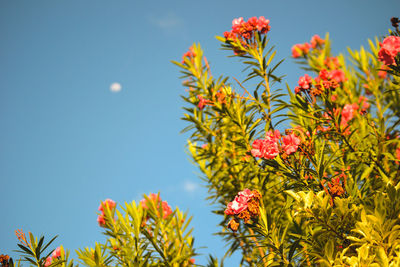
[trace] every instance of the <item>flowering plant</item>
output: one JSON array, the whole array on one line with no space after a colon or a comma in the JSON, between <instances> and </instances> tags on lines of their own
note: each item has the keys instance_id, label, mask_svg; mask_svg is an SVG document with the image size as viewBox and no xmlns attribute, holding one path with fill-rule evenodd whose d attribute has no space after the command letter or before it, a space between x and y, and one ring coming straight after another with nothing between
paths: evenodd
<instances>
[{"instance_id":1,"label":"flowering plant","mask_svg":"<svg viewBox=\"0 0 400 267\"><path fill-rule=\"evenodd\" d=\"M105 223L99 225L105 228L104 234L109 238L104 245L96 243L95 248L87 248L77 251L78 256L84 265L91 266L107 266L114 264L125 266L191 266L195 254L193 246L193 239L188 228L191 218L187 218L187 213L183 213L177 208L173 211L166 201L161 201L159 194L151 194L148 196L144 195L144 199L139 202L125 203L125 207L122 207L122 212L116 209L116 203L109 199L101 203L99 210L101 210Z\"/></svg>"},{"instance_id":2,"label":"flowering plant","mask_svg":"<svg viewBox=\"0 0 400 267\"><path fill-rule=\"evenodd\" d=\"M274 64L275 50L268 45L269 19L252 17L246 21L242 18L234 19L231 30L217 38L225 49L241 60L248 74L243 81L226 77L214 78L207 60L198 44L190 47L191 57L186 57L182 63L173 62L181 68L184 75L183 85L188 88L188 95L183 97L187 104L183 119L190 123L184 131L192 131L188 144L191 156L200 169L209 189L211 199L221 204L215 212L221 215L220 234L230 245L227 254L242 251L242 264L250 266L304 266L396 266L400 264L400 185L399 180L400 67L400 40L398 27L381 41L369 41L370 52L361 46L360 51L349 50L350 65L344 55L332 55L328 34L324 39L315 34L309 42L292 46L292 56L306 71L294 85L281 88L282 77L276 74L280 61Z\"/></svg>"},{"instance_id":3,"label":"flowering plant","mask_svg":"<svg viewBox=\"0 0 400 267\"><path fill-rule=\"evenodd\" d=\"M181 68L188 94L182 97L186 102L184 118L189 124L183 131L192 131L187 145L191 156L201 171L210 193L209 198L218 204L216 212L221 216L219 233L229 245L226 256L238 252L242 254L241 266L400 266L400 42L399 19L391 18L395 30L380 42L377 38L369 41L369 52L363 47L358 51L349 50L349 56L331 54L329 35L324 38L314 35L309 42L292 46L292 56L308 73L302 73L297 83L282 88L283 77L275 73L282 61L275 62L275 49L268 44L269 20L261 16L249 18L246 22L243 18L234 19L231 29L218 38L223 48L244 64L248 76L242 81L225 77L214 78L207 60L199 44L195 44L184 54L181 62L173 62ZM177 208L173 209L157 194L150 194L139 202L126 203L119 207L111 198L101 202L97 221L107 238L104 244L96 243L94 247L77 250L81 264L91 266L193 266L196 253L189 225L191 218ZM44 252L55 238L44 246L44 236L38 240L31 233L29 242L20 230L17 234L22 259L36 266L74 266L73 261L68 259L69 252L61 246L51 252ZM6 255L0 255L0 264L13 266L13 261ZM218 260L210 256L209 266L219 266Z\"/></svg>"}]
</instances>

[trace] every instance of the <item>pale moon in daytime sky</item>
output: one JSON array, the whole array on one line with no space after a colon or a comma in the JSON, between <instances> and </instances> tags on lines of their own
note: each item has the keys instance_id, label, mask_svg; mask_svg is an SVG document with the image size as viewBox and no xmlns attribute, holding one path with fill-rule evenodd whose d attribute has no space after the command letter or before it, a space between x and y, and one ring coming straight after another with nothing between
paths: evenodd
<instances>
[{"instance_id":1,"label":"pale moon in daytime sky","mask_svg":"<svg viewBox=\"0 0 400 267\"><path fill-rule=\"evenodd\" d=\"M116 93L121 91L122 87L120 83L113 83L112 85L111 83L110 90L111 92L115 92Z\"/></svg>"}]
</instances>

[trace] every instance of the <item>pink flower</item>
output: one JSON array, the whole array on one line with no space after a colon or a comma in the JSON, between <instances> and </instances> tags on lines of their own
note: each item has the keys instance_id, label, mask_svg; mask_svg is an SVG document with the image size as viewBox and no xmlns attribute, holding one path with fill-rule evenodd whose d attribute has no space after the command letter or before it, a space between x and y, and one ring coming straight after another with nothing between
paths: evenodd
<instances>
[{"instance_id":1,"label":"pink flower","mask_svg":"<svg viewBox=\"0 0 400 267\"><path fill-rule=\"evenodd\" d=\"M293 46L292 45L291 51L292 49L292 57L294 58L298 58L298 57L307 55L311 47L312 46L308 43L303 43L305 44L297 44Z\"/></svg>"},{"instance_id":2,"label":"pink flower","mask_svg":"<svg viewBox=\"0 0 400 267\"><path fill-rule=\"evenodd\" d=\"M308 43L304 43L301 48L302 48L302 50L304 54L308 54L309 51L311 47L312 46Z\"/></svg>"},{"instance_id":3,"label":"pink flower","mask_svg":"<svg viewBox=\"0 0 400 267\"><path fill-rule=\"evenodd\" d=\"M242 204L243 205L247 205L247 203L249 199L250 198L244 195L237 195L234 200L235 201L238 203Z\"/></svg>"},{"instance_id":4,"label":"pink flower","mask_svg":"<svg viewBox=\"0 0 400 267\"><path fill-rule=\"evenodd\" d=\"M259 157L259 158L263 157L263 154L264 140L260 139L256 139L253 143L252 146L251 155L252 153L253 157Z\"/></svg>"},{"instance_id":5,"label":"pink flower","mask_svg":"<svg viewBox=\"0 0 400 267\"><path fill-rule=\"evenodd\" d=\"M185 59L186 57L190 59L194 58L196 56L196 52L195 54L193 47L190 47L188 51L182 56L182 65L185 61Z\"/></svg>"},{"instance_id":6,"label":"pink flower","mask_svg":"<svg viewBox=\"0 0 400 267\"><path fill-rule=\"evenodd\" d=\"M344 83L347 79L345 76L344 72L341 70L336 69L331 71L325 70L327 69L322 69L319 73L319 75L315 78L315 82L318 84L322 83L323 87L327 89L334 89L339 86L339 83Z\"/></svg>"},{"instance_id":7,"label":"pink flower","mask_svg":"<svg viewBox=\"0 0 400 267\"><path fill-rule=\"evenodd\" d=\"M233 20L232 23L232 27L235 27L241 25L243 23L244 23L243 17L239 17L239 18Z\"/></svg>"},{"instance_id":8,"label":"pink flower","mask_svg":"<svg viewBox=\"0 0 400 267\"><path fill-rule=\"evenodd\" d=\"M105 220L104 215L104 207L106 207L108 209L112 210L116 207L116 203L112 200L111 199L107 199L101 203L98 209L100 212L101 210L101 215L98 216L97 221L99 224L99 226L104 227L106 223Z\"/></svg>"},{"instance_id":9,"label":"pink flower","mask_svg":"<svg viewBox=\"0 0 400 267\"><path fill-rule=\"evenodd\" d=\"M172 210L170 206L168 205L167 201L163 201L162 203L163 215L163 219L166 219L171 213L172 215Z\"/></svg>"},{"instance_id":10,"label":"pink flower","mask_svg":"<svg viewBox=\"0 0 400 267\"><path fill-rule=\"evenodd\" d=\"M301 44L297 44L293 46L292 46L291 50L292 52L292 56L293 58L297 58L301 56L302 56L302 52L300 47L298 46Z\"/></svg>"},{"instance_id":11,"label":"pink flower","mask_svg":"<svg viewBox=\"0 0 400 267\"><path fill-rule=\"evenodd\" d=\"M319 76L316 78L323 80L328 80L329 78L329 73L326 69L322 69L319 73Z\"/></svg>"},{"instance_id":12,"label":"pink flower","mask_svg":"<svg viewBox=\"0 0 400 267\"><path fill-rule=\"evenodd\" d=\"M306 90L310 89L311 87L312 79L309 75L305 74L304 76L300 77L298 83L301 89Z\"/></svg>"},{"instance_id":13,"label":"pink flower","mask_svg":"<svg viewBox=\"0 0 400 267\"><path fill-rule=\"evenodd\" d=\"M270 131L267 133L265 139L262 140L260 139L255 140L252 145L253 150L252 148L251 152L254 157L258 157L268 159L272 159L276 157L279 153L278 141L280 137L280 134L278 130L273 131L275 132Z\"/></svg>"},{"instance_id":14,"label":"pink flower","mask_svg":"<svg viewBox=\"0 0 400 267\"><path fill-rule=\"evenodd\" d=\"M309 48L312 46L307 43L303 43L305 44L295 44L291 49L292 53L292 57L295 58L296 58L307 55L309 51Z\"/></svg>"},{"instance_id":15,"label":"pink flower","mask_svg":"<svg viewBox=\"0 0 400 267\"><path fill-rule=\"evenodd\" d=\"M162 211L163 209L162 214L163 219L166 219L171 213L172 215L172 210L170 206L168 205L167 201L162 201L158 194L157 194L152 193L148 195L148 199L152 202L153 202L157 209L161 206L160 205L161 203ZM146 199L142 199L140 202L140 205L144 208L142 209L146 209L150 208L147 206L147 201Z\"/></svg>"},{"instance_id":16,"label":"pink flower","mask_svg":"<svg viewBox=\"0 0 400 267\"><path fill-rule=\"evenodd\" d=\"M282 148L285 152L288 156L289 155L297 151L298 146L299 146L301 141L300 140L294 133L291 134L283 137L282 141L283 143Z\"/></svg>"},{"instance_id":17,"label":"pink flower","mask_svg":"<svg viewBox=\"0 0 400 267\"><path fill-rule=\"evenodd\" d=\"M254 29L253 26L249 25L251 24L247 22L246 22L242 23L242 24L240 28L240 34L243 38L248 39L250 39L252 37Z\"/></svg>"},{"instance_id":18,"label":"pink flower","mask_svg":"<svg viewBox=\"0 0 400 267\"><path fill-rule=\"evenodd\" d=\"M255 198L257 199L262 196L256 190L252 191L248 189L244 189L244 190L239 192L232 202L227 203L227 207L224 211L226 215L234 215L239 214L248 208L248 203L251 199Z\"/></svg>"},{"instance_id":19,"label":"pink flower","mask_svg":"<svg viewBox=\"0 0 400 267\"><path fill-rule=\"evenodd\" d=\"M248 19L247 23L254 28L256 28L258 23L258 21L257 17L252 17Z\"/></svg>"},{"instance_id":20,"label":"pink flower","mask_svg":"<svg viewBox=\"0 0 400 267\"><path fill-rule=\"evenodd\" d=\"M386 65L396 65L394 58L396 57L399 52L400 54L400 37L396 36L389 36L384 39L382 43L380 43L381 48L379 52L378 53L378 59L384 63Z\"/></svg>"},{"instance_id":21,"label":"pink flower","mask_svg":"<svg viewBox=\"0 0 400 267\"><path fill-rule=\"evenodd\" d=\"M253 156L267 159L272 159L276 157L279 153L278 144L269 140L263 139L265 140L260 140L261 145L260 147L256 147L254 143L253 144L253 148L251 151L251 152Z\"/></svg>"},{"instance_id":22,"label":"pink flower","mask_svg":"<svg viewBox=\"0 0 400 267\"><path fill-rule=\"evenodd\" d=\"M262 16L260 16L258 20L257 25L256 27L258 31L259 31L263 34L268 32L269 30L270 32L269 20Z\"/></svg>"},{"instance_id":23,"label":"pink flower","mask_svg":"<svg viewBox=\"0 0 400 267\"><path fill-rule=\"evenodd\" d=\"M279 150L277 142L274 142L270 141L267 143L266 150L263 157L267 159L272 159L276 157L279 153Z\"/></svg>"},{"instance_id":24,"label":"pink flower","mask_svg":"<svg viewBox=\"0 0 400 267\"><path fill-rule=\"evenodd\" d=\"M266 139L271 139L271 141L278 142L278 140L279 140L281 136L279 130L275 130L273 131L268 131L266 134Z\"/></svg>"},{"instance_id":25,"label":"pink flower","mask_svg":"<svg viewBox=\"0 0 400 267\"><path fill-rule=\"evenodd\" d=\"M56 258L61 257L61 247L57 247L53 252L52 254L52 258Z\"/></svg>"},{"instance_id":26,"label":"pink flower","mask_svg":"<svg viewBox=\"0 0 400 267\"><path fill-rule=\"evenodd\" d=\"M116 204L113 200L109 199L107 199L101 203L98 209L98 210L103 212L104 210L104 206L109 207L107 208L111 209L115 208Z\"/></svg>"},{"instance_id":27,"label":"pink flower","mask_svg":"<svg viewBox=\"0 0 400 267\"><path fill-rule=\"evenodd\" d=\"M341 126L346 126L348 121L349 121L352 119L353 119L355 113L358 108L359 108L357 104L346 104L343 108L343 109L341 113Z\"/></svg>"},{"instance_id":28,"label":"pink flower","mask_svg":"<svg viewBox=\"0 0 400 267\"><path fill-rule=\"evenodd\" d=\"M198 100L199 98L198 108L201 110L206 106L207 100L202 97L201 95L197 95Z\"/></svg>"},{"instance_id":29,"label":"pink flower","mask_svg":"<svg viewBox=\"0 0 400 267\"><path fill-rule=\"evenodd\" d=\"M157 203L162 200L161 199L158 194L156 194L152 193L148 195L148 199L153 202L156 203ZM148 209L147 202L147 200L146 199L142 199L140 202L140 203L142 207L142 208L147 209Z\"/></svg>"},{"instance_id":30,"label":"pink flower","mask_svg":"<svg viewBox=\"0 0 400 267\"><path fill-rule=\"evenodd\" d=\"M341 70L333 70L329 72L329 77L339 83L342 83L346 81L348 79L345 76L344 72Z\"/></svg>"},{"instance_id":31,"label":"pink flower","mask_svg":"<svg viewBox=\"0 0 400 267\"><path fill-rule=\"evenodd\" d=\"M227 207L225 211L226 216L227 215L231 215L238 214L246 209L247 209L247 201L245 202L243 202L244 198L240 199L239 200L236 196L234 200L234 201L228 203Z\"/></svg>"},{"instance_id":32,"label":"pink flower","mask_svg":"<svg viewBox=\"0 0 400 267\"><path fill-rule=\"evenodd\" d=\"M364 96L360 96L359 99L358 103L359 103L362 109L365 110L369 108L370 106L370 104L368 102L368 98L367 98Z\"/></svg>"},{"instance_id":33,"label":"pink flower","mask_svg":"<svg viewBox=\"0 0 400 267\"><path fill-rule=\"evenodd\" d=\"M97 221L99 225L99 226L104 227L106 223L105 220L104 215L102 214L98 216Z\"/></svg>"},{"instance_id":34,"label":"pink flower","mask_svg":"<svg viewBox=\"0 0 400 267\"><path fill-rule=\"evenodd\" d=\"M52 258L49 256L48 258L47 256L44 266L46 267L50 266L52 262Z\"/></svg>"},{"instance_id":35,"label":"pink flower","mask_svg":"<svg viewBox=\"0 0 400 267\"><path fill-rule=\"evenodd\" d=\"M232 32L230 32L226 31L225 33L224 31L224 37L227 39L225 40L233 41L236 37L236 35Z\"/></svg>"},{"instance_id":36,"label":"pink flower","mask_svg":"<svg viewBox=\"0 0 400 267\"><path fill-rule=\"evenodd\" d=\"M232 31L233 33L240 34L240 29L241 27L244 22L243 17L239 17L241 18L234 19L232 22Z\"/></svg>"},{"instance_id":37,"label":"pink flower","mask_svg":"<svg viewBox=\"0 0 400 267\"><path fill-rule=\"evenodd\" d=\"M245 40L241 39L242 38L246 39L250 39L253 35L256 30L263 34L267 33L270 30L269 21L262 16L257 19L257 17L253 17L249 18L247 22L242 19L244 18L241 17L233 20L232 23L232 31L230 32L225 32L224 35L227 40L235 40L236 37L240 37L241 42ZM247 45L245 42L241 45Z\"/></svg>"},{"instance_id":38,"label":"pink flower","mask_svg":"<svg viewBox=\"0 0 400 267\"><path fill-rule=\"evenodd\" d=\"M337 57L327 57L324 62L324 64L327 68L331 70L338 69L341 65Z\"/></svg>"},{"instance_id":39,"label":"pink flower","mask_svg":"<svg viewBox=\"0 0 400 267\"><path fill-rule=\"evenodd\" d=\"M197 97L199 100L199 101L198 105L197 105L200 110L202 110L205 106L210 104L212 102L209 100L204 98L200 95L197 95Z\"/></svg>"},{"instance_id":40,"label":"pink flower","mask_svg":"<svg viewBox=\"0 0 400 267\"><path fill-rule=\"evenodd\" d=\"M322 39L318 36L320 35L314 35L311 39L310 44L311 42L311 46L314 50L317 47L321 47L325 42L326 41Z\"/></svg>"},{"instance_id":41,"label":"pink flower","mask_svg":"<svg viewBox=\"0 0 400 267\"><path fill-rule=\"evenodd\" d=\"M253 197L254 194L253 193L250 189L244 189L244 190L239 192L238 195L239 196L243 196L247 198L248 199L252 197Z\"/></svg>"}]
</instances>

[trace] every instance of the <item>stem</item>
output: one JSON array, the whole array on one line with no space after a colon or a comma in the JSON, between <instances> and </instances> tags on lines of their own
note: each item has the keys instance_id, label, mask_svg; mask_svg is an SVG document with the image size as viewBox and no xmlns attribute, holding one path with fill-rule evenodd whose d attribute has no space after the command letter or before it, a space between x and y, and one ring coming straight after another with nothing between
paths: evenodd
<instances>
[{"instance_id":1,"label":"stem","mask_svg":"<svg viewBox=\"0 0 400 267\"><path fill-rule=\"evenodd\" d=\"M251 263L251 259L250 261L248 256L247 258L246 249L244 245L244 242L238 238L238 237L234 232L233 234L234 238L239 242L239 245L241 248L242 249L245 260L249 263L250 266L252 262Z\"/></svg>"},{"instance_id":2,"label":"stem","mask_svg":"<svg viewBox=\"0 0 400 267\"><path fill-rule=\"evenodd\" d=\"M267 104L268 113L260 106L262 106L260 102L253 96L249 93L247 89L234 77L233 78L238 84L249 96L250 100L251 100L257 103L258 106L260 107L266 118L267 120L268 118L270 126L272 129L271 121L269 115L270 111L269 104L269 95L268 98L268 106ZM245 99L247 99L246 97Z\"/></svg>"},{"instance_id":3,"label":"stem","mask_svg":"<svg viewBox=\"0 0 400 267\"><path fill-rule=\"evenodd\" d=\"M372 158L371 154L369 157L372 162L376 164L375 165L389 178L390 177L389 175L378 161ZM351 150L352 152L356 152L355 150L348 141L346 137L345 136L341 134L342 140L344 140L346 144ZM369 166L370 166L370 163L365 163Z\"/></svg>"},{"instance_id":4,"label":"stem","mask_svg":"<svg viewBox=\"0 0 400 267\"><path fill-rule=\"evenodd\" d=\"M339 233L331 226L326 222L326 223L312 212L313 211L307 210L307 212L308 212L321 223L322 223L337 236L342 240L344 240L345 239L343 235Z\"/></svg>"},{"instance_id":5,"label":"stem","mask_svg":"<svg viewBox=\"0 0 400 267\"><path fill-rule=\"evenodd\" d=\"M270 87L268 79L268 76L266 72L266 69L264 69L263 62L263 53L262 51L258 51L258 52L256 55L256 57L260 66L260 69L264 79L265 87L267 94L267 109L268 115L270 115L271 112L270 101L271 94ZM272 119L268 116L269 124L271 130L272 128Z\"/></svg>"},{"instance_id":6,"label":"stem","mask_svg":"<svg viewBox=\"0 0 400 267\"><path fill-rule=\"evenodd\" d=\"M256 238L255 238L253 230L250 228L248 228L250 233L252 236L252 238L255 243L262 258L262 260L264 264L264 266L267 266L267 261L265 257L265 253L264 252L258 243Z\"/></svg>"}]
</instances>

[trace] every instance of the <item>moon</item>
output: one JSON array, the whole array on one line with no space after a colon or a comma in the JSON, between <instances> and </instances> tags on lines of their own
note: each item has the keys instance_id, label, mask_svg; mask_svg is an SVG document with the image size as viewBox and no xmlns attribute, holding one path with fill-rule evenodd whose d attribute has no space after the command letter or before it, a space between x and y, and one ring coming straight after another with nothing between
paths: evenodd
<instances>
[{"instance_id":1,"label":"moon","mask_svg":"<svg viewBox=\"0 0 400 267\"><path fill-rule=\"evenodd\" d=\"M121 91L122 87L120 83L112 83L110 86L110 91L116 93Z\"/></svg>"}]
</instances>

